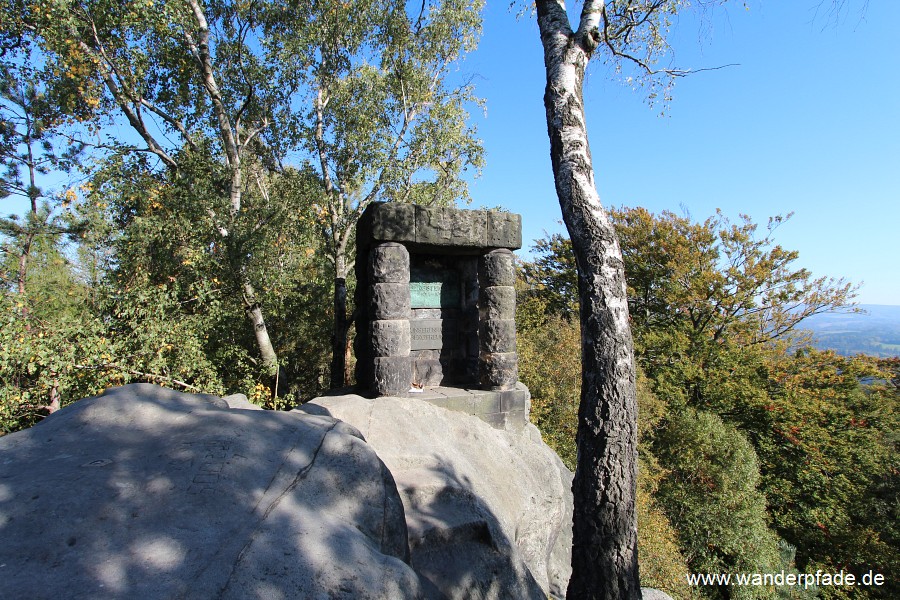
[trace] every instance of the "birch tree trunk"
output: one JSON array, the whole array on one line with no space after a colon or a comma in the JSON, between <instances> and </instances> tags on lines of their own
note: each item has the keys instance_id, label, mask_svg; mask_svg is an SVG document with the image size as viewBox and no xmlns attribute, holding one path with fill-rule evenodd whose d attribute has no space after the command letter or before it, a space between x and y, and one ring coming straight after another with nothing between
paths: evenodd
<instances>
[{"instance_id":1,"label":"birch tree trunk","mask_svg":"<svg viewBox=\"0 0 900 600\"><path fill-rule=\"evenodd\" d=\"M229 116L223 96L216 78L210 46L210 29L203 6L196 0L188 0L198 29L196 41L186 30L184 34L197 65L215 116L220 138L225 154L226 163L231 175L229 194L231 224L235 223L242 208L243 178L242 155L253 138L269 126L265 117L254 127L242 132L240 109L234 124ZM247 273L243 257L238 255L238 264L231 266L240 278L240 286L245 312L253 328L264 370L269 376L277 377L280 371L276 352L270 338L262 309L251 281ZM219 229L224 238L228 238L229 232L220 225ZM279 385L288 383L279 377ZM245 103L252 97L252 89Z\"/></svg>"},{"instance_id":2,"label":"birch tree trunk","mask_svg":"<svg viewBox=\"0 0 900 600\"><path fill-rule=\"evenodd\" d=\"M566 227L571 238L577 266L582 346L582 385L577 436L578 455L573 486L574 504L572 574L566 598L620 600L641 598L637 561L636 484L636 398L632 340L629 322L623 261L615 232L596 191L587 134L582 91L585 68L600 39L598 28L603 2L585 1L578 30L571 30L562 0L536 2L539 28L544 52L547 82L544 96L555 184Z\"/></svg>"},{"instance_id":3,"label":"birch tree trunk","mask_svg":"<svg viewBox=\"0 0 900 600\"><path fill-rule=\"evenodd\" d=\"M270 338L263 313L254 289L248 278L242 275L243 301L246 314L251 323L260 353L264 372L271 377L279 376L279 368L278 357ZM278 384L287 383L282 377Z\"/></svg>"}]
</instances>

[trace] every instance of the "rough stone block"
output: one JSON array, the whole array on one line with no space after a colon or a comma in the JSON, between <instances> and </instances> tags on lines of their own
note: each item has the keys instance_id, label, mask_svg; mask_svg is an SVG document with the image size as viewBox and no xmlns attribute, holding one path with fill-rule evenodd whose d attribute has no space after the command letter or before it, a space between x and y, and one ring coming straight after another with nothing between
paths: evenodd
<instances>
[{"instance_id":1,"label":"rough stone block","mask_svg":"<svg viewBox=\"0 0 900 600\"><path fill-rule=\"evenodd\" d=\"M409 356L411 338L409 321L404 319L399 320L375 320L370 323L370 340L373 357Z\"/></svg>"},{"instance_id":2,"label":"rough stone block","mask_svg":"<svg viewBox=\"0 0 900 600\"><path fill-rule=\"evenodd\" d=\"M488 245L486 236L487 226L487 213L482 211L456 210L450 209L448 213L451 231L450 240L451 245L467 247L484 247Z\"/></svg>"},{"instance_id":3,"label":"rough stone block","mask_svg":"<svg viewBox=\"0 0 900 600\"><path fill-rule=\"evenodd\" d=\"M397 203L376 204L369 208L371 212L371 236L373 241L415 241L416 205Z\"/></svg>"},{"instance_id":4,"label":"rough stone block","mask_svg":"<svg viewBox=\"0 0 900 600\"><path fill-rule=\"evenodd\" d=\"M507 353L483 353L480 357L480 379L482 386L488 389L501 390L513 389L518 379L517 362L517 354L513 352Z\"/></svg>"},{"instance_id":5,"label":"rough stone block","mask_svg":"<svg viewBox=\"0 0 900 600\"><path fill-rule=\"evenodd\" d=\"M415 242L422 244L445 246L450 244L451 238L451 219L448 213L451 209L416 206Z\"/></svg>"},{"instance_id":6,"label":"rough stone block","mask_svg":"<svg viewBox=\"0 0 900 600\"><path fill-rule=\"evenodd\" d=\"M390 242L378 245L372 248L369 257L369 275L371 283L409 283L410 277L410 259L408 250L402 244Z\"/></svg>"},{"instance_id":7,"label":"rough stone block","mask_svg":"<svg viewBox=\"0 0 900 600\"><path fill-rule=\"evenodd\" d=\"M514 286L515 282L515 270L514 255L510 250L504 249L497 249L480 256L478 275L481 288L493 286Z\"/></svg>"},{"instance_id":8,"label":"rough stone block","mask_svg":"<svg viewBox=\"0 0 900 600\"><path fill-rule=\"evenodd\" d=\"M529 421L528 414L525 410L517 410L515 411L501 413L505 415L505 422L504 427L507 431L518 432L522 430Z\"/></svg>"},{"instance_id":9,"label":"rough stone block","mask_svg":"<svg viewBox=\"0 0 900 600\"><path fill-rule=\"evenodd\" d=\"M474 410L476 415L483 415L503 412L502 408L501 393L490 391L473 391L474 401Z\"/></svg>"},{"instance_id":10,"label":"rough stone block","mask_svg":"<svg viewBox=\"0 0 900 600\"><path fill-rule=\"evenodd\" d=\"M481 352L486 353L506 353L515 352L516 346L516 332L514 319L489 319L481 322L479 327Z\"/></svg>"},{"instance_id":11,"label":"rough stone block","mask_svg":"<svg viewBox=\"0 0 900 600\"><path fill-rule=\"evenodd\" d=\"M483 288L481 301L479 304L480 319L514 319L516 307L516 294L514 286L490 286Z\"/></svg>"},{"instance_id":12,"label":"rough stone block","mask_svg":"<svg viewBox=\"0 0 900 600\"><path fill-rule=\"evenodd\" d=\"M507 429L506 425L507 423L507 415L504 413L492 413L490 414L478 414L479 418L496 429Z\"/></svg>"},{"instance_id":13,"label":"rough stone block","mask_svg":"<svg viewBox=\"0 0 900 600\"><path fill-rule=\"evenodd\" d=\"M488 211L487 216L487 246L491 247L515 249L521 248L522 243L521 228L521 216L517 214L497 211Z\"/></svg>"},{"instance_id":14,"label":"rough stone block","mask_svg":"<svg viewBox=\"0 0 900 600\"><path fill-rule=\"evenodd\" d=\"M408 319L410 315L410 302L409 285L400 283L375 283L370 286L369 312L374 320Z\"/></svg>"},{"instance_id":15,"label":"rough stone block","mask_svg":"<svg viewBox=\"0 0 900 600\"><path fill-rule=\"evenodd\" d=\"M522 384L517 384L515 389L502 391L499 393L501 400L501 410L504 412L509 412L521 410L527 413L530 412L530 393Z\"/></svg>"},{"instance_id":16,"label":"rough stone block","mask_svg":"<svg viewBox=\"0 0 900 600\"><path fill-rule=\"evenodd\" d=\"M374 364L373 391L380 396L398 396L403 397L407 395L411 386L412 376L412 369L409 357L377 357L373 359Z\"/></svg>"},{"instance_id":17,"label":"rough stone block","mask_svg":"<svg viewBox=\"0 0 900 600\"><path fill-rule=\"evenodd\" d=\"M415 360L413 364L413 382L420 386L428 387L439 386L443 380L444 376L441 362L436 359L420 359Z\"/></svg>"}]
</instances>

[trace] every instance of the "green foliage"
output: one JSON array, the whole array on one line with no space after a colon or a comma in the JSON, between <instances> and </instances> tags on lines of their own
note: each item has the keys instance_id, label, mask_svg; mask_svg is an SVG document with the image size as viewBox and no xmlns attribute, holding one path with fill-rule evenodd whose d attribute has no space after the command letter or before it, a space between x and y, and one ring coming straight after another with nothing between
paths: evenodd
<instances>
[{"instance_id":1,"label":"green foliage","mask_svg":"<svg viewBox=\"0 0 900 600\"><path fill-rule=\"evenodd\" d=\"M639 551L642 586L664 590L674 598L687 600L701 597L699 590L688 585L685 575L691 570L679 543L678 531L666 514L659 492L660 481L669 474L661 465L651 449L651 443L656 432L668 411L666 404L651 390L648 382L642 371L637 369L637 378L639 466L637 500Z\"/></svg>"},{"instance_id":2,"label":"green foliage","mask_svg":"<svg viewBox=\"0 0 900 600\"><path fill-rule=\"evenodd\" d=\"M522 293L517 308L517 347L520 379L528 386L532 395L531 420L540 429L544 441L557 452L569 469L575 467L576 447L577 413L581 390L580 335L577 321L559 316L544 303L541 297ZM677 545L677 535L660 507L654 499L657 482L662 473L646 442L639 446L640 458L637 501L639 549L642 583L664 590L678 600L686 600L697 597L694 589L688 586L684 577L688 567ZM645 378L638 372L639 440L648 440L667 408L650 390Z\"/></svg>"},{"instance_id":3,"label":"green foliage","mask_svg":"<svg viewBox=\"0 0 900 600\"><path fill-rule=\"evenodd\" d=\"M677 531L692 571L696 573L775 573L779 564L777 538L768 527L765 496L756 489L760 479L758 461L753 448L743 435L712 413L688 409L668 418L664 426L656 435L653 448L667 471L659 483L658 498ZM774 598L774 591L763 588L733 586L729 591L707 590L709 596L715 598Z\"/></svg>"},{"instance_id":4,"label":"green foliage","mask_svg":"<svg viewBox=\"0 0 900 600\"><path fill-rule=\"evenodd\" d=\"M56 296L45 295L53 288L47 288L32 298L6 292L2 298L3 324L0 341L0 432L7 433L29 426L48 413L80 398L98 394L105 388L134 381L149 381L189 391L223 392L212 369L200 350L191 330L193 323L176 314L177 305L166 290L150 291L128 298L123 295L103 299L104 312L86 304L86 290L72 278L70 271L67 285L55 288ZM26 320L21 317L24 302L31 304L30 318ZM32 277L39 278L43 275L40 262L32 270Z\"/></svg>"},{"instance_id":5,"label":"green foliage","mask_svg":"<svg viewBox=\"0 0 900 600\"><path fill-rule=\"evenodd\" d=\"M866 357L842 358L833 353L802 349L805 336L797 331L807 316L841 307L852 298L853 288L843 281L818 278L792 266L798 255L775 244L771 235L782 219L774 218L761 238L748 218L734 226L719 214L699 224L667 212L656 216L642 209L622 209L611 212L621 238L637 357L653 393L665 403L663 429L642 431L641 463L660 481L656 495L676 531L693 570L790 569L794 560L800 571L896 572L900 558L897 526L898 487L897 482L897 362ZM525 322L559 329L547 314L570 315L575 310L575 275L570 245L557 235L536 245L539 257L524 268L529 285L520 295L531 309ZM882 588L844 588L824 586L816 592L823 597L893 598L899 593L890 579ZM767 523L786 543L778 557ZM781 597L800 597L797 591L777 590Z\"/></svg>"},{"instance_id":6,"label":"green foliage","mask_svg":"<svg viewBox=\"0 0 900 600\"><path fill-rule=\"evenodd\" d=\"M851 358L840 357L831 352L807 350L773 363L768 374L766 403L751 405L740 417L743 427L758 439L758 451L764 466L764 489L769 497L773 518L783 535L797 546L798 563L836 570L842 568L859 576L871 569L885 574L898 567L896 519L892 520L889 506L897 506L896 470L898 418L898 393L887 364L862 356ZM866 597L893 597L899 589L890 580L880 591L873 588ZM822 588L822 597L856 597L852 591Z\"/></svg>"},{"instance_id":7,"label":"green foliage","mask_svg":"<svg viewBox=\"0 0 900 600\"><path fill-rule=\"evenodd\" d=\"M545 306L545 311L567 318L578 317L578 284L575 260L570 241L559 234L553 234L548 238L536 240L533 248L537 256L533 262L527 262L522 265L522 274L525 285L523 292L530 297L539 298Z\"/></svg>"},{"instance_id":8,"label":"green foliage","mask_svg":"<svg viewBox=\"0 0 900 600\"><path fill-rule=\"evenodd\" d=\"M533 299L518 303L517 312L517 351L519 359L519 379L528 386L532 396L531 420L541 430L544 441L554 449L569 469L574 469L576 452L575 439L581 383L580 352L580 333L577 323L555 315L542 313L545 307Z\"/></svg>"},{"instance_id":9,"label":"green foliage","mask_svg":"<svg viewBox=\"0 0 900 600\"><path fill-rule=\"evenodd\" d=\"M259 186L243 195L244 210L228 244L223 243L204 208L221 201L222 175L216 170L204 172L203 167L212 163L186 155L178 158L184 165L197 161L190 178L174 174L151 174L130 162L114 161L96 176L87 207L102 205L107 219L114 224L109 238L96 243L108 247L115 260L108 273L111 285L125 293L165 289L176 299L181 319L196 322L195 334L225 389L242 392L267 404L288 393L290 403L308 399L321 391L330 320L329 305L320 300L330 292L314 219L309 215L310 189L316 182L308 172L289 169L279 175L257 174ZM242 282L245 276L256 282L258 301L263 305L287 379L277 391L256 358L256 340L245 324ZM237 271L235 253L239 253L244 272Z\"/></svg>"}]
</instances>

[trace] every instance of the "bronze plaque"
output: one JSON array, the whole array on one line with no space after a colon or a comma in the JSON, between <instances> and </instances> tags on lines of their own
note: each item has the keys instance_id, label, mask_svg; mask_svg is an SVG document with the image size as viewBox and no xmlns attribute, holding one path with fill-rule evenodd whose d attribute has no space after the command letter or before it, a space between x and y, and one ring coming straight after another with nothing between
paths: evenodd
<instances>
[{"instance_id":1,"label":"bronze plaque","mask_svg":"<svg viewBox=\"0 0 900 600\"><path fill-rule=\"evenodd\" d=\"M460 285L458 273L451 271L415 268L411 270L410 287L411 308L460 308Z\"/></svg>"}]
</instances>

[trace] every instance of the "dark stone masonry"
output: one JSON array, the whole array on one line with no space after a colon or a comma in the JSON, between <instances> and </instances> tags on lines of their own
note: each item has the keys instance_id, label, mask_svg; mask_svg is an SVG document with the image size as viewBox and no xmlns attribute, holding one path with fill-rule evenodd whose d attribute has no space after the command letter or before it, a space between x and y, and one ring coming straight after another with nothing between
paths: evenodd
<instances>
[{"instance_id":1,"label":"dark stone masonry","mask_svg":"<svg viewBox=\"0 0 900 600\"><path fill-rule=\"evenodd\" d=\"M527 420L530 397L527 388L518 382L515 322L515 259L512 251L521 247L521 216L498 211L478 211L380 202L367 208L357 227L357 304L360 308L355 343L357 383L378 396L414 396L445 407L474 414L500 428L521 428Z\"/></svg>"}]
</instances>

